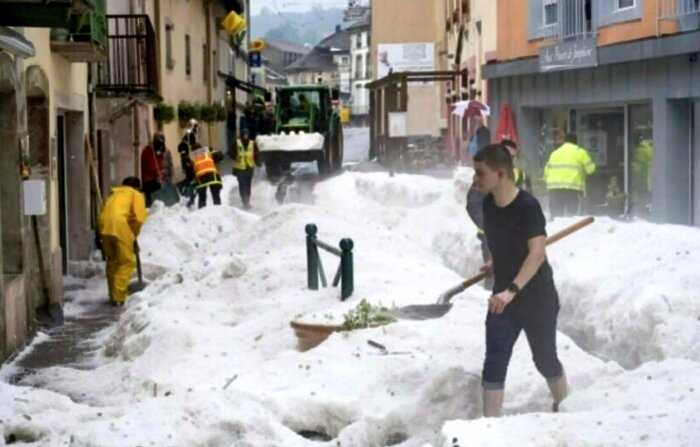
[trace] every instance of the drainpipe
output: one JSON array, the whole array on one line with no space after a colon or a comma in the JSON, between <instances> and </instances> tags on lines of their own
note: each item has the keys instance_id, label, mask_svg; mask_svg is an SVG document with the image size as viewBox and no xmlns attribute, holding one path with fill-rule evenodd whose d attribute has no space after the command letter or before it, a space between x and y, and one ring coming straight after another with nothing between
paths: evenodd
<instances>
[{"instance_id":1,"label":"drainpipe","mask_svg":"<svg viewBox=\"0 0 700 447\"><path fill-rule=\"evenodd\" d=\"M207 53L204 62L208 67L206 71L208 79L207 80L207 103L209 106L212 102L213 93L212 95L213 75L212 77L213 66L211 58L212 50L212 41L211 36L212 32L211 13L211 0L205 0L205 4L206 42L206 47ZM213 140L212 135L212 127L214 123L207 123L208 137L209 146L213 149L212 144Z\"/></svg>"},{"instance_id":2,"label":"drainpipe","mask_svg":"<svg viewBox=\"0 0 700 447\"><path fill-rule=\"evenodd\" d=\"M132 107L132 142L134 157L134 175L140 177L140 161L139 150L140 146L139 125L140 121L139 116L138 104L134 102L131 107Z\"/></svg>"}]
</instances>

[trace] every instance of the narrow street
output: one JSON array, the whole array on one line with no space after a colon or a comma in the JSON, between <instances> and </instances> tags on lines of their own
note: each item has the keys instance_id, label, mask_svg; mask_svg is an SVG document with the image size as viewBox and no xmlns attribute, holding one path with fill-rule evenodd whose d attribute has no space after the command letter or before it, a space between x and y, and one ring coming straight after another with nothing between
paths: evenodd
<instances>
[{"instance_id":1,"label":"narrow street","mask_svg":"<svg viewBox=\"0 0 700 447\"><path fill-rule=\"evenodd\" d=\"M656 445L692 446L699 436L700 355L695 347L700 333L700 312L692 292L700 279L690 272L700 253L697 230L642 223L622 223L605 218L549 252L562 298L559 349L573 388L559 415L549 413L545 385L532 364L524 341L515 347L506 412L500 431L480 416L480 383L486 291L476 285L455 298L453 310L440 319L421 321L402 320L379 328L338 333L308 352L298 352L290 320L335 325L363 299L386 306L431 303L442 292L479 268L480 256L474 228L463 211L464 192L472 176L469 168L459 168L449 180L402 174L346 172L315 185L313 203L276 204L274 186L259 180L253 188L253 214L228 205L236 202L235 180L226 176L224 206L191 211L180 205L168 209L156 204L140 238L144 265L151 278L148 288L133 295L119 314L104 305L106 291L99 263L85 264L85 280L69 279L68 323L62 330L40 336L16 361L2 368L0 417L5 442L21 445L178 446L204 445L269 446L449 446L453 439L496 439L487 445L508 445L524 424L535 423L541 432L556 432L559 439L568 439L583 426L587 435L605 445L630 445L643 441ZM337 288L306 289L305 224L316 223L319 238L333 245L346 236L355 241L355 293L342 303ZM630 285L630 278L653 277L661 289ZM364 137L350 136L349 153L365 151ZM645 235L653 231L661 239L655 248L644 245ZM40 363L32 361L48 349L63 353ZM333 272L338 258L321 255L327 272ZM387 354L366 344L369 339L388 347ZM552 222L551 232L571 222L567 219ZM643 249L647 263L630 262ZM656 425L653 438L648 431L650 420ZM682 337L669 328L685 327ZM658 301L658 289L670 299ZM624 254L613 247L628 246Z\"/></svg>"}]
</instances>

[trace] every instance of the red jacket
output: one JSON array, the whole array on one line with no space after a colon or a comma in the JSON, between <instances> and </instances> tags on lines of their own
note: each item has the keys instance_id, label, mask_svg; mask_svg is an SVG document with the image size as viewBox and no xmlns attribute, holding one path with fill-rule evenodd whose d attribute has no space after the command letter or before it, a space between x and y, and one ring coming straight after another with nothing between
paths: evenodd
<instances>
[{"instance_id":1,"label":"red jacket","mask_svg":"<svg viewBox=\"0 0 700 447\"><path fill-rule=\"evenodd\" d=\"M148 145L143 149L141 156L141 175L143 183L155 181L162 183L169 181L172 174L172 162L168 160L169 155L167 150L160 155L157 155L152 145Z\"/></svg>"}]
</instances>

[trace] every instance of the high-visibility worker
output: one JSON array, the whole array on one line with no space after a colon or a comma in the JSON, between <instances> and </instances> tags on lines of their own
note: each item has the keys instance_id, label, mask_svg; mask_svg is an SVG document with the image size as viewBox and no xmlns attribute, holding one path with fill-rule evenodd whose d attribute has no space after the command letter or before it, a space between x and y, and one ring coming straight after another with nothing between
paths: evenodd
<instances>
[{"instance_id":1,"label":"high-visibility worker","mask_svg":"<svg viewBox=\"0 0 700 447\"><path fill-rule=\"evenodd\" d=\"M123 305L127 299L129 282L136 266L136 256L134 250L135 241L147 216L144 195L140 192L141 184L139 179L135 177L128 177L123 180L122 185L113 189L102 210L99 217L99 229L103 252L106 259L106 273L109 290L109 301L114 305Z\"/></svg>"},{"instance_id":2,"label":"high-visibility worker","mask_svg":"<svg viewBox=\"0 0 700 447\"><path fill-rule=\"evenodd\" d=\"M550 156L544 170L544 179L549 196L550 211L552 218L560 216L569 216L579 213L581 200L586 190L586 178L595 172L596 167L587 151L583 148L577 145L576 135L566 134L563 138L559 137L562 143Z\"/></svg>"},{"instance_id":3,"label":"high-visibility worker","mask_svg":"<svg viewBox=\"0 0 700 447\"><path fill-rule=\"evenodd\" d=\"M202 208L206 206L207 196L207 187L211 190L214 205L221 205L221 200L220 195L223 184L212 153L208 147L203 147L198 143L194 143L192 147L191 155L196 182L196 188L198 196L198 207Z\"/></svg>"},{"instance_id":4,"label":"high-visibility worker","mask_svg":"<svg viewBox=\"0 0 700 447\"><path fill-rule=\"evenodd\" d=\"M255 166L257 165L258 151L255 141L249 138L249 131L246 129L241 129L240 136L236 143L236 149L234 155L233 174L238 180L240 198L245 209L251 209L250 201L251 192Z\"/></svg>"}]
</instances>

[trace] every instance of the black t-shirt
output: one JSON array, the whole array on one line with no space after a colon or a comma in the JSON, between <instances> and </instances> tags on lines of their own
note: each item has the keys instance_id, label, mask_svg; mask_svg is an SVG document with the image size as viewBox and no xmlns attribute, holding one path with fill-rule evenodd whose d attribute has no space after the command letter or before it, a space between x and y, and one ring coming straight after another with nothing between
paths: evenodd
<instances>
[{"instance_id":1,"label":"black t-shirt","mask_svg":"<svg viewBox=\"0 0 700 447\"><path fill-rule=\"evenodd\" d=\"M497 207L493 195L489 194L485 198L483 203L484 219L484 226L489 248L492 254L495 280L494 285L494 292L498 293L506 289L517 275L529 252L528 242L531 238L539 236L546 236L546 221L540 205L536 198L526 191L519 190L518 195L510 204L504 207ZM552 270L546 259L535 275L523 288L520 295L541 295L554 290Z\"/></svg>"}]
</instances>

